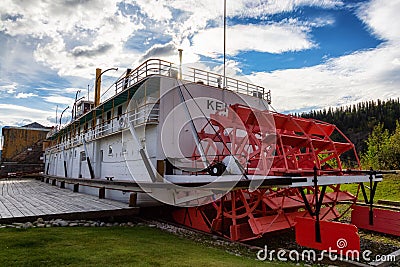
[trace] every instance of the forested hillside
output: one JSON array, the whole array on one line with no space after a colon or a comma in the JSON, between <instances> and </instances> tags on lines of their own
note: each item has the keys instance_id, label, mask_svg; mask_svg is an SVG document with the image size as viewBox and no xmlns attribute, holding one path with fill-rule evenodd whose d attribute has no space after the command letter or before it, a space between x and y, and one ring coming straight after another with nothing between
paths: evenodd
<instances>
[{"instance_id":1,"label":"forested hillside","mask_svg":"<svg viewBox=\"0 0 400 267\"><path fill-rule=\"evenodd\" d=\"M295 115L307 118L312 118L334 124L354 143L359 154L367 151L367 140L376 125L383 124L383 129L387 129L392 134L396 128L396 123L400 118L400 103L399 99L383 101L379 100L375 101L363 102L350 106L341 107L334 109L331 108L317 111L312 111L308 113L296 114Z\"/></svg>"}]
</instances>

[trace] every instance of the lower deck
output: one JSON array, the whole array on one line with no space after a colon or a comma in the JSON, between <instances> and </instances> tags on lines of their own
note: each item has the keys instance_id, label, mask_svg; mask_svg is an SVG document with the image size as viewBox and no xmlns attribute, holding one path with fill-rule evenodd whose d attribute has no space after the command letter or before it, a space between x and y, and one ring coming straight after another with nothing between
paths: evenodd
<instances>
[{"instance_id":1,"label":"lower deck","mask_svg":"<svg viewBox=\"0 0 400 267\"><path fill-rule=\"evenodd\" d=\"M40 217L44 219L59 218L64 219L97 218L115 216L126 216L133 215L138 213L138 207L129 207L128 204L108 199L99 199L98 197L86 194L74 192L68 189L61 188L33 179L4 179L0 181L0 223L35 220Z\"/></svg>"}]
</instances>

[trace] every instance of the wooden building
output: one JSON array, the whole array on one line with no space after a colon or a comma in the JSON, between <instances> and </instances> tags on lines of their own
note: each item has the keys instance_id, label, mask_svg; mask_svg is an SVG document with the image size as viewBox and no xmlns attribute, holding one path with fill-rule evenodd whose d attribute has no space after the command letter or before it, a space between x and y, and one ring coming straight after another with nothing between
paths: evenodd
<instances>
[{"instance_id":1,"label":"wooden building","mask_svg":"<svg viewBox=\"0 0 400 267\"><path fill-rule=\"evenodd\" d=\"M19 172L28 173L34 170L36 171L43 168L43 162L42 158L43 152L43 142L51 128L45 127L36 122L20 127L8 126L2 127L3 148L1 157L2 167L0 171L0 175L4 176L5 173L15 173Z\"/></svg>"}]
</instances>

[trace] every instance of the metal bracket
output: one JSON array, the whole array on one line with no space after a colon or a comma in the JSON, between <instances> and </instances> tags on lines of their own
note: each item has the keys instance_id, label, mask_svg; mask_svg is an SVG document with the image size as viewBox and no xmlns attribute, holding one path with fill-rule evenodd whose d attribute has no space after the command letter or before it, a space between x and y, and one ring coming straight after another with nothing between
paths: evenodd
<instances>
[{"instance_id":1,"label":"metal bracket","mask_svg":"<svg viewBox=\"0 0 400 267\"><path fill-rule=\"evenodd\" d=\"M327 185L323 185L320 193L318 197L318 179L317 170L318 170L316 166L314 166L314 180L313 178L314 186L314 191L315 205L314 212L310 205L303 190L304 189L299 190L303 200L306 208L309 214L316 219L315 226L316 242L321 243L320 219L320 212L326 190Z\"/></svg>"},{"instance_id":2,"label":"metal bracket","mask_svg":"<svg viewBox=\"0 0 400 267\"><path fill-rule=\"evenodd\" d=\"M369 172L369 193L369 198L368 198L365 187L363 183L360 183L361 190L366 204L369 204L369 224L372 225L373 225L374 222L373 221L374 216L373 215L373 202L376 191L377 186L378 182L377 181L373 181L374 175L376 178L377 174L378 173L371 168Z\"/></svg>"}]
</instances>

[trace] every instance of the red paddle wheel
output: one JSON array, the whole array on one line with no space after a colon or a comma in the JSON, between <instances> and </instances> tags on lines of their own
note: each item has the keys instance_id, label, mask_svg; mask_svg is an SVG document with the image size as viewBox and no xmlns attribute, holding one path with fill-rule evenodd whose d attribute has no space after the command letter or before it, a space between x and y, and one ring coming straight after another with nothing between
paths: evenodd
<instances>
[{"instance_id":1,"label":"red paddle wheel","mask_svg":"<svg viewBox=\"0 0 400 267\"><path fill-rule=\"evenodd\" d=\"M341 191L339 185L335 185L335 181L346 176L340 157L345 152L353 152L359 167L359 161L353 145L336 126L324 122L265 111L256 110L249 107L237 104L230 107L227 114L212 114L208 124L197 133L204 153L211 166L223 163L227 167L226 172L231 171L230 165L238 165L241 172L232 174L241 174L248 179L255 177L271 178L284 177L308 177L306 182L286 187L262 187L255 190L245 189L234 189L220 199L210 204L198 207L178 209L173 214L175 220L182 224L208 232L215 232L234 240L242 241L257 238L266 233L294 227L296 217L313 217L313 211L318 210L318 220L332 220L341 216L335 207L339 200L355 201L356 197L347 192ZM193 160L197 163L201 156L196 148L193 154ZM313 176L318 177L318 186L312 183ZM228 163L226 159L235 159Z\"/></svg>"}]
</instances>

